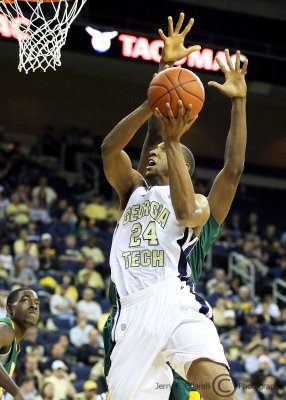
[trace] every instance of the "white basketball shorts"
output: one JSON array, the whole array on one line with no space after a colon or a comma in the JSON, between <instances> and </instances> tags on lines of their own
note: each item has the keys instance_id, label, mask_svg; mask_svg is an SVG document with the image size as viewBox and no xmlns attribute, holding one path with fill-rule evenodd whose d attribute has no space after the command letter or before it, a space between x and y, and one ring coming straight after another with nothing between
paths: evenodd
<instances>
[{"instance_id":1,"label":"white basketball shorts","mask_svg":"<svg viewBox=\"0 0 286 400\"><path fill-rule=\"evenodd\" d=\"M202 303L187 285L173 279L162 282L120 299L117 314L115 318L112 333L112 339L116 343L111 355L111 367L107 379L111 400L141 400L152 399L159 400L168 399L173 379L172 371L165 362L169 362L173 369L187 380L187 373L192 361L201 358L206 358L228 366L216 329L212 321L199 311L202 310Z\"/></svg>"}]
</instances>

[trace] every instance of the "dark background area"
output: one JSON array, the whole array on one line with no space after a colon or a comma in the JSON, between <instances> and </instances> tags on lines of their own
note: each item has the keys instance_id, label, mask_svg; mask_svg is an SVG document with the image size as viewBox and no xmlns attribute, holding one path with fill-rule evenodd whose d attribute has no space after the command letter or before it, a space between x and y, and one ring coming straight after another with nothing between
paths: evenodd
<instances>
[{"instance_id":1,"label":"dark background area","mask_svg":"<svg viewBox=\"0 0 286 400\"><path fill-rule=\"evenodd\" d=\"M110 52L101 54L94 51L90 45L90 38L83 29L87 24L102 31L116 30L120 32L146 36L150 39L158 38L157 31L160 27L167 32L167 15L173 15L176 22L180 11L185 12L186 18L195 17L195 24L188 37L187 44L196 44L216 50L228 47L232 53L238 48L250 59L247 77L248 87L248 142L246 162L248 171L283 177L286 167L286 138L285 134L286 112L286 57L285 36L286 1L235 1L166 1L122 2L112 1L98 2L89 0L71 29L67 43L63 50L62 65L57 71L37 72L26 75L17 71L18 46L16 40L0 38L0 125L4 125L8 131L38 135L44 125L53 124L58 132L63 132L72 126L90 129L99 137L105 136L118 120L144 101L149 82L158 64L140 59L124 59L115 48L115 38ZM202 161L204 166L221 165L230 117L230 102L214 89L206 87L209 80L224 81L221 73L194 69L205 85L206 101L199 119L189 134L185 136L184 141ZM132 145L141 147L145 127L134 139Z\"/></svg>"}]
</instances>

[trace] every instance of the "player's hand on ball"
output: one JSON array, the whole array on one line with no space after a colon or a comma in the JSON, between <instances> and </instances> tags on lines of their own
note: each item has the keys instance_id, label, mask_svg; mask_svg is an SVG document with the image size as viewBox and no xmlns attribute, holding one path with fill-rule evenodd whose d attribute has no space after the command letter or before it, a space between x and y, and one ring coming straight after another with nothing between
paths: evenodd
<instances>
[{"instance_id":1,"label":"player's hand on ball","mask_svg":"<svg viewBox=\"0 0 286 400\"><path fill-rule=\"evenodd\" d=\"M189 55L191 53L195 51L199 51L201 48L198 44L187 49L184 45L184 40L187 34L191 29L194 23L194 19L192 17L189 22L186 26L180 34L180 32L184 19L185 15L181 12L176 26L174 31L173 20L171 16L168 17L168 37L163 33L162 29L159 29L158 32L161 38L164 42L164 46L162 56L164 62L173 62L178 61Z\"/></svg>"},{"instance_id":2,"label":"player's hand on ball","mask_svg":"<svg viewBox=\"0 0 286 400\"><path fill-rule=\"evenodd\" d=\"M159 119L161 127L160 132L163 142L174 141L179 141L182 136L194 123L198 117L198 114L191 120L191 112L192 108L191 104L189 104L185 113L184 112L184 108L183 104L180 99L178 102L178 114L177 118L175 118L169 103L166 103L166 108L168 115L168 119L160 112L159 108L155 108L155 116Z\"/></svg>"},{"instance_id":3,"label":"player's hand on ball","mask_svg":"<svg viewBox=\"0 0 286 400\"><path fill-rule=\"evenodd\" d=\"M208 85L216 88L222 92L225 95L231 98L239 97L240 98L246 98L247 88L245 80L245 76L247 69L248 62L247 58L244 62L242 69L240 69L240 52L238 49L236 52L236 56L235 67L233 67L230 57L228 48L227 50L226 48L225 53L228 69L217 56L216 60L222 72L224 73L226 81L223 85L213 81L208 82Z\"/></svg>"}]
</instances>

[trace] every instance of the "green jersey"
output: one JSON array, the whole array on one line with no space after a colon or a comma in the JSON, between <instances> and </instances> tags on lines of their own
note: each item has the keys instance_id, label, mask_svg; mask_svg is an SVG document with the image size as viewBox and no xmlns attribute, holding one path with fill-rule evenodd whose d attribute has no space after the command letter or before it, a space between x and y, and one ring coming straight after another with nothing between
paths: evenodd
<instances>
[{"instance_id":1,"label":"green jersey","mask_svg":"<svg viewBox=\"0 0 286 400\"><path fill-rule=\"evenodd\" d=\"M15 368L17 358L20 351L19 345L18 344L15 339L14 339L11 345L7 361L3 364L2 365L3 367L9 375L11 377L13 373ZM0 322L5 323L11 326L14 331L15 329L13 321L8 318L0 318ZM0 386L0 397L1 395L3 390Z\"/></svg>"},{"instance_id":2,"label":"green jersey","mask_svg":"<svg viewBox=\"0 0 286 400\"><path fill-rule=\"evenodd\" d=\"M188 262L191 268L190 282L196 284L200 278L205 257L212 244L213 244L222 228L222 226L217 223L212 215L210 215L209 219L200 232L199 239L193 250L188 257ZM113 306L112 312L107 321L104 327L103 334L105 353L104 371L106 377L109 371L111 362L110 357L114 345L111 340L111 332L115 315L117 311L116 300L116 292L115 285L111 282L109 290L109 297L110 301ZM174 381L169 399L172 400L188 400L190 391L195 390L191 385L175 372L173 370L174 377Z\"/></svg>"}]
</instances>

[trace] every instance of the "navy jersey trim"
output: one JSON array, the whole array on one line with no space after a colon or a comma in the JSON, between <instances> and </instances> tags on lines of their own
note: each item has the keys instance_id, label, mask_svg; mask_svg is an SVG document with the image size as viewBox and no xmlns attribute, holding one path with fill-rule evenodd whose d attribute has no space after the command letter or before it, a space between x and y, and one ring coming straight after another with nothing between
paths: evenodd
<instances>
[{"instance_id":1,"label":"navy jersey trim","mask_svg":"<svg viewBox=\"0 0 286 400\"><path fill-rule=\"evenodd\" d=\"M199 238L197 237L193 234L190 233L193 232L188 229L190 228L186 228L183 236L181 239L177 240L177 242L181 250L179 259L178 266L179 277L180 279L187 276L187 272L188 262L187 258L198 242Z\"/></svg>"}]
</instances>

